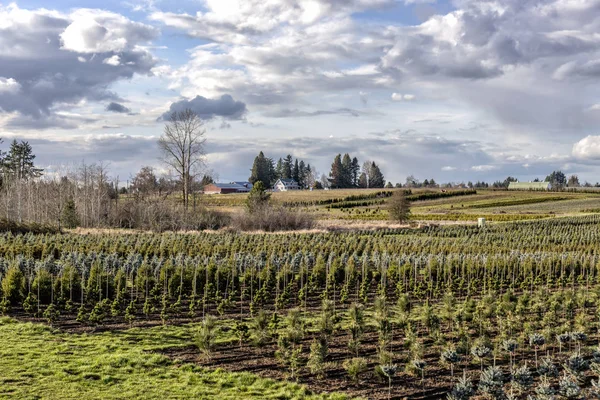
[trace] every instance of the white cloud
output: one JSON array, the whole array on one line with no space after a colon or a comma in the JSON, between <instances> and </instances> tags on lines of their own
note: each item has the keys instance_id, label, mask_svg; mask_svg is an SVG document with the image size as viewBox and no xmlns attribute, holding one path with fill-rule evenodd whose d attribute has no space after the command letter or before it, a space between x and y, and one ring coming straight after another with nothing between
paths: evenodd
<instances>
[{"instance_id":1,"label":"white cloud","mask_svg":"<svg viewBox=\"0 0 600 400\"><path fill-rule=\"evenodd\" d=\"M592 105L588 109L588 111L600 111L600 103Z\"/></svg>"},{"instance_id":2,"label":"white cloud","mask_svg":"<svg viewBox=\"0 0 600 400\"><path fill-rule=\"evenodd\" d=\"M443 171L454 171L458 168L450 166L449 166L445 166L440 169Z\"/></svg>"},{"instance_id":3,"label":"white cloud","mask_svg":"<svg viewBox=\"0 0 600 400\"><path fill-rule=\"evenodd\" d=\"M477 166L473 166L470 168L472 171L479 172L486 172L491 171L497 169L497 167L492 165L475 165Z\"/></svg>"},{"instance_id":4,"label":"white cloud","mask_svg":"<svg viewBox=\"0 0 600 400\"><path fill-rule=\"evenodd\" d=\"M120 57L117 55L113 55L113 56L106 58L103 61L103 63L108 65L117 66L121 64Z\"/></svg>"},{"instance_id":5,"label":"white cloud","mask_svg":"<svg viewBox=\"0 0 600 400\"><path fill-rule=\"evenodd\" d=\"M587 135L588 136L575 143L573 146L572 153L573 156L579 159L589 160L596 159L600 159L600 136Z\"/></svg>"},{"instance_id":6,"label":"white cloud","mask_svg":"<svg viewBox=\"0 0 600 400\"><path fill-rule=\"evenodd\" d=\"M415 95L411 94L405 94L403 95L399 93L393 93L391 97L392 100L395 101L411 101L415 99L416 98Z\"/></svg>"},{"instance_id":7,"label":"white cloud","mask_svg":"<svg viewBox=\"0 0 600 400\"><path fill-rule=\"evenodd\" d=\"M101 10L79 9L69 15L71 22L60 35L63 49L81 53L95 53L120 52L133 49L136 44L150 41L158 35L156 29L148 25L132 21L118 14Z\"/></svg>"},{"instance_id":8,"label":"white cloud","mask_svg":"<svg viewBox=\"0 0 600 400\"><path fill-rule=\"evenodd\" d=\"M0 77L0 93L16 93L20 90L21 86L16 80L12 78L8 78Z\"/></svg>"}]
</instances>

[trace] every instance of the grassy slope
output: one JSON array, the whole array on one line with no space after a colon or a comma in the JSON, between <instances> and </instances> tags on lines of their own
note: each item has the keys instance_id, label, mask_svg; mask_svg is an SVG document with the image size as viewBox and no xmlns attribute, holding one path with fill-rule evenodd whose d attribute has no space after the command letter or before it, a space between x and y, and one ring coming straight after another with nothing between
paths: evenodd
<instances>
[{"instance_id":1,"label":"grassy slope","mask_svg":"<svg viewBox=\"0 0 600 400\"><path fill-rule=\"evenodd\" d=\"M12 397L22 399L137 399L180 399L184 398L209 399L344 399L343 395L318 396L309 394L301 385L259 378L251 373L230 373L220 370L211 370L187 364L172 363L165 357L147 351L160 347L190 344L190 330L173 327L144 329L133 329L123 332L109 332L93 335L72 335L52 332L50 328L40 324L22 323L5 318L0 321L0 397Z\"/></svg>"}]
</instances>

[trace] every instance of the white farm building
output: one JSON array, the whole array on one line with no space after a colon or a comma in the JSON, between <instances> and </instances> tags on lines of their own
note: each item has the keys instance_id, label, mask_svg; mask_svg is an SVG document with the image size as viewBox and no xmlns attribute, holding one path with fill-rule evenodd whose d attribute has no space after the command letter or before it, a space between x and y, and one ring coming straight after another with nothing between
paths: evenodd
<instances>
[{"instance_id":1,"label":"white farm building","mask_svg":"<svg viewBox=\"0 0 600 400\"><path fill-rule=\"evenodd\" d=\"M300 187L296 181L292 179L278 179L276 183L275 183L273 187L273 191L278 192L297 190L301 189L300 188Z\"/></svg>"}]
</instances>

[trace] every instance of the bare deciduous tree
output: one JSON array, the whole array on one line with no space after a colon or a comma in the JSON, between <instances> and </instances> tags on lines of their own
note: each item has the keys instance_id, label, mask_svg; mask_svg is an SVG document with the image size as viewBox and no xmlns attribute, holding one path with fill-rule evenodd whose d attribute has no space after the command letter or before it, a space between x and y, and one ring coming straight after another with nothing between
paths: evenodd
<instances>
[{"instance_id":1,"label":"bare deciduous tree","mask_svg":"<svg viewBox=\"0 0 600 400\"><path fill-rule=\"evenodd\" d=\"M189 197L192 180L199 172L201 166L203 165L205 156L205 144L206 140L205 135L204 122L191 110L187 109L181 112L174 112L165 126L163 134L159 140L159 147L162 154L161 160L167 165L175 170L181 182L184 206L187 211L189 203Z\"/></svg>"}]
</instances>

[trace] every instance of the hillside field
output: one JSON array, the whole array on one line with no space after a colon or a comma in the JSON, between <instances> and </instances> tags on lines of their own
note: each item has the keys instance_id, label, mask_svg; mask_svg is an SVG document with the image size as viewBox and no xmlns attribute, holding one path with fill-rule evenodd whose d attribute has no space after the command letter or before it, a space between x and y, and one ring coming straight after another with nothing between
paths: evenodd
<instances>
[{"instance_id":1,"label":"hillside field","mask_svg":"<svg viewBox=\"0 0 600 400\"><path fill-rule=\"evenodd\" d=\"M443 194L448 197L429 200L417 200L412 202L412 219L417 222L422 221L475 223L479 217L484 217L490 221L512 221L591 214L600 212L600 192L593 191L585 192L543 192L478 189L472 194L463 194L469 189L456 189L448 190L443 193L441 189L412 189L412 198L428 193L435 194ZM388 221L386 206L388 199L382 194L404 189L340 189L330 190L283 192L273 193L271 197L273 203L291 206L311 213L319 220L328 220L327 226L331 226L337 221ZM203 196L200 201L207 206L227 212L235 212L243 208L247 194L230 194L228 195L211 195ZM345 201L349 196L358 200ZM332 204L318 204L330 202Z\"/></svg>"}]
</instances>

